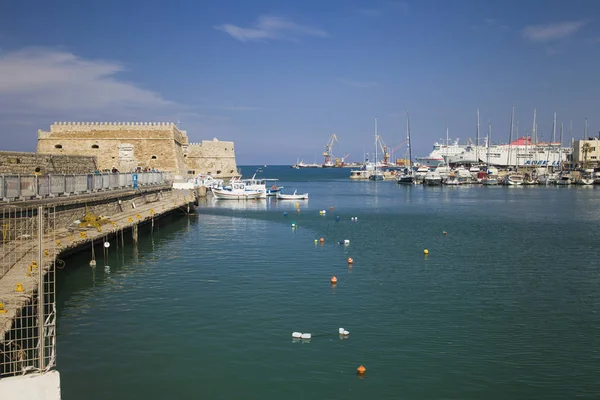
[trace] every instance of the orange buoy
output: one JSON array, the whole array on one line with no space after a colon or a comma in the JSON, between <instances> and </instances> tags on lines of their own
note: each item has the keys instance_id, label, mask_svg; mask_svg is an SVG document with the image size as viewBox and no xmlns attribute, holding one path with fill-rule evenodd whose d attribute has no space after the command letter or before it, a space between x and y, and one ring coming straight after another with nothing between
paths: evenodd
<instances>
[{"instance_id":1,"label":"orange buoy","mask_svg":"<svg viewBox=\"0 0 600 400\"><path fill-rule=\"evenodd\" d=\"M319 240L320 243L324 243L324 241L325 241L323 237L322 236Z\"/></svg>"},{"instance_id":2,"label":"orange buoy","mask_svg":"<svg viewBox=\"0 0 600 400\"><path fill-rule=\"evenodd\" d=\"M359 375L363 375L366 371L366 368L362 365L360 365L357 369L357 371Z\"/></svg>"},{"instance_id":3,"label":"orange buoy","mask_svg":"<svg viewBox=\"0 0 600 400\"><path fill-rule=\"evenodd\" d=\"M353 264L353 260L350 256L347 261L348 261L348 264Z\"/></svg>"},{"instance_id":4,"label":"orange buoy","mask_svg":"<svg viewBox=\"0 0 600 400\"><path fill-rule=\"evenodd\" d=\"M335 285L337 282L337 278L334 276L332 276L330 281L331 283L331 284Z\"/></svg>"}]
</instances>

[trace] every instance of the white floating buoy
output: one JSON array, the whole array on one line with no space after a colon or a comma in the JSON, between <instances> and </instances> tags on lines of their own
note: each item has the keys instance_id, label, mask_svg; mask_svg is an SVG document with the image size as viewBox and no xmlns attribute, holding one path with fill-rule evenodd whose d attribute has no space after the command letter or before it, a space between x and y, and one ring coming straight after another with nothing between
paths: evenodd
<instances>
[{"instance_id":1,"label":"white floating buoy","mask_svg":"<svg viewBox=\"0 0 600 400\"><path fill-rule=\"evenodd\" d=\"M351 242L347 239L345 240L344 241L344 245L349 245L350 243Z\"/></svg>"},{"instance_id":2,"label":"white floating buoy","mask_svg":"<svg viewBox=\"0 0 600 400\"><path fill-rule=\"evenodd\" d=\"M90 267L94 267L96 266L96 262L95 260L91 260L89 263Z\"/></svg>"},{"instance_id":3,"label":"white floating buoy","mask_svg":"<svg viewBox=\"0 0 600 400\"><path fill-rule=\"evenodd\" d=\"M303 333L301 336L302 339L311 339L311 334L309 333Z\"/></svg>"},{"instance_id":4,"label":"white floating buoy","mask_svg":"<svg viewBox=\"0 0 600 400\"><path fill-rule=\"evenodd\" d=\"M110 271L110 265L109 267L108 265L104 267L105 271L105 272L109 273Z\"/></svg>"},{"instance_id":5,"label":"white floating buoy","mask_svg":"<svg viewBox=\"0 0 600 400\"><path fill-rule=\"evenodd\" d=\"M292 335L293 338L300 338L302 337L302 333L298 332L293 332Z\"/></svg>"},{"instance_id":6,"label":"white floating buoy","mask_svg":"<svg viewBox=\"0 0 600 400\"><path fill-rule=\"evenodd\" d=\"M105 248L109 248L110 247L110 243L108 242L104 242L104 246Z\"/></svg>"},{"instance_id":7,"label":"white floating buoy","mask_svg":"<svg viewBox=\"0 0 600 400\"><path fill-rule=\"evenodd\" d=\"M344 330L344 328L339 328L339 334L343 334Z\"/></svg>"},{"instance_id":8,"label":"white floating buoy","mask_svg":"<svg viewBox=\"0 0 600 400\"><path fill-rule=\"evenodd\" d=\"M348 336L349 335L349 331L345 330L344 330L343 334L344 336Z\"/></svg>"},{"instance_id":9,"label":"white floating buoy","mask_svg":"<svg viewBox=\"0 0 600 400\"><path fill-rule=\"evenodd\" d=\"M348 331L343 328L339 328L339 330L338 330L340 335L343 336L347 336L349 335L349 331Z\"/></svg>"}]
</instances>

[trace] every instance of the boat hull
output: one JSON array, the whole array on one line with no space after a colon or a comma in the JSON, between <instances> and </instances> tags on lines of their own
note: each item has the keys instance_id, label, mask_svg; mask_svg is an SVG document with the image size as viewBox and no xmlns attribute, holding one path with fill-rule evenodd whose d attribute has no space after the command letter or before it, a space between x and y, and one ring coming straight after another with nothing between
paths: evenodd
<instances>
[{"instance_id":1,"label":"boat hull","mask_svg":"<svg viewBox=\"0 0 600 400\"><path fill-rule=\"evenodd\" d=\"M278 193L277 196L277 200L307 200L308 198L308 193L302 194L284 194Z\"/></svg>"},{"instance_id":2,"label":"boat hull","mask_svg":"<svg viewBox=\"0 0 600 400\"><path fill-rule=\"evenodd\" d=\"M222 189L213 189L212 192L215 199L222 200L249 200L265 198L265 193L257 192L238 192Z\"/></svg>"}]
</instances>

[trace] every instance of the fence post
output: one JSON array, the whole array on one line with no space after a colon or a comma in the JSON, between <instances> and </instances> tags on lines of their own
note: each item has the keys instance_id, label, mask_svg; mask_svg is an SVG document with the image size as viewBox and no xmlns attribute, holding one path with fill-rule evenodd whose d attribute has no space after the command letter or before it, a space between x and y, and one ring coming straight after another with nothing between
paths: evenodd
<instances>
[{"instance_id":1,"label":"fence post","mask_svg":"<svg viewBox=\"0 0 600 400\"><path fill-rule=\"evenodd\" d=\"M42 371L45 369L45 361L44 357L45 349L44 326L45 320L44 270L43 235L43 206L38 206L38 244L39 248L38 257L38 269L39 273L38 282L38 334L39 350L38 354L39 360L39 370Z\"/></svg>"}]
</instances>

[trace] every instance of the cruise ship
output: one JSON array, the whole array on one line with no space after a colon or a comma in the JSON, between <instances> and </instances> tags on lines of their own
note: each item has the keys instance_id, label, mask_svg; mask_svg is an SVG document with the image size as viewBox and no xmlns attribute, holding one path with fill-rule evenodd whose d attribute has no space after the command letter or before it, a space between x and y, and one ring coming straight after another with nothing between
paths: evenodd
<instances>
[{"instance_id":1,"label":"cruise ship","mask_svg":"<svg viewBox=\"0 0 600 400\"><path fill-rule=\"evenodd\" d=\"M532 142L530 137L522 137L508 144L490 145L488 148L487 138L484 139L485 145L481 146L464 146L464 150L460 153L443 158L449 164L464 164L489 163L489 165L502 167L515 166L523 167L537 165L558 167L563 163L568 161L573 149L569 147L563 147L559 142L541 143L536 144Z\"/></svg>"}]
</instances>

